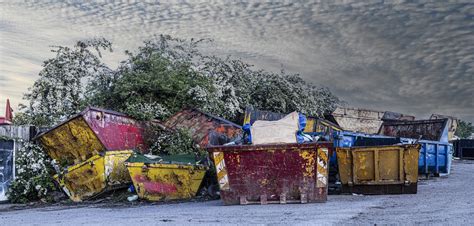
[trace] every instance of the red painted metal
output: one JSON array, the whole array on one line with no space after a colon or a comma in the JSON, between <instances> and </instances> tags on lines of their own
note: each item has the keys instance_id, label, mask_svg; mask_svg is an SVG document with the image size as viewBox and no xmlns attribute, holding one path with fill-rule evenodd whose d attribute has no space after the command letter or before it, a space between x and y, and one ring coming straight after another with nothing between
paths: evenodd
<instances>
[{"instance_id":1,"label":"red painted metal","mask_svg":"<svg viewBox=\"0 0 474 226\"><path fill-rule=\"evenodd\" d=\"M52 131L61 126L79 118L83 118L99 140L104 146L106 151L116 150L137 149L146 152L147 148L144 142L143 134L145 126L144 122L141 122L134 119L123 113L109 110L92 107L87 107L86 109L65 121L43 132L36 137L36 139ZM76 142L88 143L88 140L82 140Z\"/></svg>"},{"instance_id":2,"label":"red painted metal","mask_svg":"<svg viewBox=\"0 0 474 226\"><path fill-rule=\"evenodd\" d=\"M331 142L319 142L321 143L254 145L228 146L209 147L207 149L213 157L223 153L223 162L216 165L218 180L221 185L221 198L226 205L240 204L295 203L318 202L325 202L327 199L327 152L325 152L325 160L321 160L318 155L318 148L324 148L331 150L333 147ZM325 176L325 187L317 186L318 180L318 172ZM318 164L323 164L323 171L318 171ZM223 183L227 184L223 187L221 178L228 179ZM215 157L215 160L220 157Z\"/></svg>"},{"instance_id":3,"label":"red painted metal","mask_svg":"<svg viewBox=\"0 0 474 226\"><path fill-rule=\"evenodd\" d=\"M211 136L217 136L222 135L228 138L229 140L241 134L241 126L219 117L214 116L196 109L186 109L179 112L172 116L164 122L164 125L169 128L176 130L177 129L187 129L191 134L195 142L202 147L206 147L211 145Z\"/></svg>"},{"instance_id":4,"label":"red painted metal","mask_svg":"<svg viewBox=\"0 0 474 226\"><path fill-rule=\"evenodd\" d=\"M113 111L90 107L81 113L82 116L107 150L120 150L137 148L141 150L146 150L143 137L144 124L130 117L125 114Z\"/></svg>"},{"instance_id":5,"label":"red painted metal","mask_svg":"<svg viewBox=\"0 0 474 226\"><path fill-rule=\"evenodd\" d=\"M144 176L142 175L138 175L135 177L135 181L143 184L145 189L147 193L156 194L172 194L177 192L177 188L175 184L162 182L151 181Z\"/></svg>"}]
</instances>

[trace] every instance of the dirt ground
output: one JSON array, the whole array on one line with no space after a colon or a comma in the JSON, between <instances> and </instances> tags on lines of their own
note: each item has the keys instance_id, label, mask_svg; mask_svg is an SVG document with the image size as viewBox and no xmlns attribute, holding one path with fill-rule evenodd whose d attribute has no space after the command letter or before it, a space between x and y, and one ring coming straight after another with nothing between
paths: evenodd
<instances>
[{"instance_id":1,"label":"dirt ground","mask_svg":"<svg viewBox=\"0 0 474 226\"><path fill-rule=\"evenodd\" d=\"M202 224L206 225L239 224L342 224L435 224L470 225L474 224L474 161L467 161L455 160L453 164L451 176L419 181L418 194L414 195L366 196L354 195L329 195L327 203L311 204L228 206L223 206L221 201L194 202L166 204L122 205L115 206L93 205L52 206L17 210L13 210L5 205L0 205L0 225L129 225L135 223L156 225L161 224L179 225L183 224Z\"/></svg>"}]
</instances>

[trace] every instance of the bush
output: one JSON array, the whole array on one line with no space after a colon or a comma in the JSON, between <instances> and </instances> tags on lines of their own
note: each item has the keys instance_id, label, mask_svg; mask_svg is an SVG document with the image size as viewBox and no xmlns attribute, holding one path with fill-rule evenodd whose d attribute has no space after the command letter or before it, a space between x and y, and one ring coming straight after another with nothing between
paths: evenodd
<instances>
[{"instance_id":1,"label":"bush","mask_svg":"<svg viewBox=\"0 0 474 226\"><path fill-rule=\"evenodd\" d=\"M202 154L202 150L195 144L188 130L181 129L174 131L165 129L157 125L148 125L145 130L145 141L151 153L155 155L165 155L188 154L194 154L198 155Z\"/></svg>"},{"instance_id":2,"label":"bush","mask_svg":"<svg viewBox=\"0 0 474 226\"><path fill-rule=\"evenodd\" d=\"M52 200L51 193L57 189L51 176L53 170L51 166L51 161L44 151L41 146L28 142L22 142L22 147L16 152L15 163L16 177L10 186L7 194L11 202L16 203L25 203L40 200L44 202L51 202Z\"/></svg>"}]
</instances>

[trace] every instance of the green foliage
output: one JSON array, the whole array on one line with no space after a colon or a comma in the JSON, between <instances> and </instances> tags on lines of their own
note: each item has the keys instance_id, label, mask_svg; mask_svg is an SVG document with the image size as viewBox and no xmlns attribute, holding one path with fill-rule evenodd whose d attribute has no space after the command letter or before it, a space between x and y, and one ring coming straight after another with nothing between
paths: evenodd
<instances>
[{"instance_id":1,"label":"green foliage","mask_svg":"<svg viewBox=\"0 0 474 226\"><path fill-rule=\"evenodd\" d=\"M92 39L78 42L73 48L60 46L55 46L52 52L56 53L56 57L46 60L43 64L43 69L39 72L39 77L23 98L30 102L28 106L21 106L20 110L24 113L16 123L19 124L31 124L41 126L51 126L67 118L83 109L87 104L84 98L85 87L84 83L88 80L111 72L100 60L101 54L100 49L107 49L111 51L111 43L104 39Z\"/></svg>"},{"instance_id":2,"label":"green foliage","mask_svg":"<svg viewBox=\"0 0 474 226\"><path fill-rule=\"evenodd\" d=\"M182 129L175 131L169 130L157 125L150 124L146 128L144 134L145 141L150 150L152 154L159 155L165 155L188 154L194 154L198 155L202 154L202 150L198 148L195 144L189 131Z\"/></svg>"},{"instance_id":3,"label":"green foliage","mask_svg":"<svg viewBox=\"0 0 474 226\"><path fill-rule=\"evenodd\" d=\"M200 106L206 101L206 97L212 92L212 82L207 78L201 76L187 64L179 61L173 62L165 58L158 53L152 53L145 58L138 56L132 56L130 63L131 70L123 70L120 74L120 76L110 88L98 94L100 96L97 100L107 100L103 103L97 103L108 108L113 108L144 120L148 120L154 118L164 118L170 113L174 113L186 106ZM136 112L145 109L145 114L138 113Z\"/></svg>"},{"instance_id":4,"label":"green foliage","mask_svg":"<svg viewBox=\"0 0 474 226\"><path fill-rule=\"evenodd\" d=\"M474 134L474 127L471 122L470 122L459 120L459 123L455 133L455 135L461 138L466 138L470 137L473 132Z\"/></svg>"},{"instance_id":5,"label":"green foliage","mask_svg":"<svg viewBox=\"0 0 474 226\"><path fill-rule=\"evenodd\" d=\"M11 202L16 203L25 203L33 201L41 200L45 202L49 202L52 201L51 192L56 191L55 185L51 176L52 169L50 160L40 146L29 142L23 142L21 148L16 154L15 163L16 177L10 186L7 194Z\"/></svg>"},{"instance_id":6,"label":"green foliage","mask_svg":"<svg viewBox=\"0 0 474 226\"><path fill-rule=\"evenodd\" d=\"M135 53L127 52L129 59L123 63L119 69L108 77L96 77L89 87L92 94L91 102L104 107L126 112L141 119L153 117L158 118L163 118L185 107L195 107L207 112L227 118L234 121L250 104L259 109L287 113L295 110L314 116L321 116L334 110L340 101L326 88L321 88L306 82L297 74L288 74L283 70L279 73L275 73L253 69L252 65L246 63L238 59L226 58L205 55L200 52L200 46L205 40L184 40L162 35L154 39L148 41ZM142 108L159 110L145 111L143 115L135 111ZM136 103L141 107L134 109Z\"/></svg>"}]
</instances>

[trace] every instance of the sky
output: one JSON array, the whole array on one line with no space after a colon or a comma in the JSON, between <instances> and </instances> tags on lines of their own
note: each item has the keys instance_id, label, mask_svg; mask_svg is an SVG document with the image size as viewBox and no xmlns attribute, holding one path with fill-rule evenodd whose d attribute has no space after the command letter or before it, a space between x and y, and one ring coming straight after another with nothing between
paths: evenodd
<instances>
[{"instance_id":1,"label":"sky","mask_svg":"<svg viewBox=\"0 0 474 226\"><path fill-rule=\"evenodd\" d=\"M14 108L23 101L22 96L37 78L43 61L54 56L50 51L53 45L72 46L78 40L102 36L113 42L114 52L104 55L104 61L113 69L125 57L124 50L133 51L145 41L160 33L182 38L211 38L215 43L205 51L221 56L232 55L265 70L278 71L283 67L290 73L298 73L308 82L327 87L345 102L347 106L392 111L415 115L419 118L427 118L433 113L449 115L474 122L474 4L473 0L443 1L366 0L362 1L342 0L320 1L258 1L165 1L158 3L151 1L0 1L0 116L4 113L5 99L9 98Z\"/></svg>"}]
</instances>

